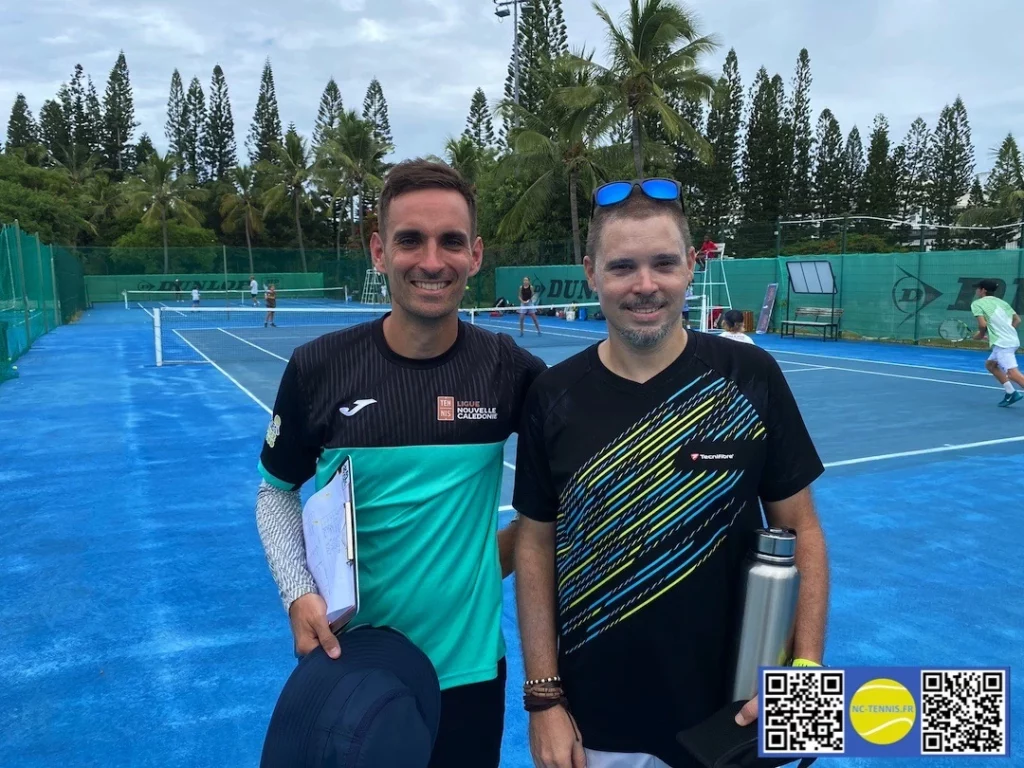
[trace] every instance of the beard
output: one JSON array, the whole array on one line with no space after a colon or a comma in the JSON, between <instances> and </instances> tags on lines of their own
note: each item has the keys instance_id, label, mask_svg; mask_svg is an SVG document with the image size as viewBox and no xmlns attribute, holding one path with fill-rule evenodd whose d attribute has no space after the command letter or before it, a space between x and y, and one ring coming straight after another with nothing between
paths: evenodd
<instances>
[{"instance_id":1,"label":"beard","mask_svg":"<svg viewBox=\"0 0 1024 768\"><path fill-rule=\"evenodd\" d=\"M608 318L608 323L625 342L631 347L644 350L654 348L664 341L676 326L682 326L681 311L676 318L671 316L662 325L652 328L635 328L617 323L613 318ZM649 309L660 309L668 304L664 300L652 297L640 299L621 305L622 310L631 311Z\"/></svg>"}]
</instances>

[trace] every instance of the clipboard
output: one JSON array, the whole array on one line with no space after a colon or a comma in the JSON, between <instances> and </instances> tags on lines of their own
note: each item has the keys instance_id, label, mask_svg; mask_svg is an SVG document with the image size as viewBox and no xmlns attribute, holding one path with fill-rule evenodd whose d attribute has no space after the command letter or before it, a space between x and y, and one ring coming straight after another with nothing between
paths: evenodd
<instances>
[{"instance_id":1,"label":"clipboard","mask_svg":"<svg viewBox=\"0 0 1024 768\"><path fill-rule=\"evenodd\" d=\"M328 608L328 619L332 633L343 629L358 613L360 604L358 557L358 540L356 528L356 511L352 462L350 457L346 457L328 483L307 501L303 511L303 526L307 565Z\"/></svg>"}]
</instances>

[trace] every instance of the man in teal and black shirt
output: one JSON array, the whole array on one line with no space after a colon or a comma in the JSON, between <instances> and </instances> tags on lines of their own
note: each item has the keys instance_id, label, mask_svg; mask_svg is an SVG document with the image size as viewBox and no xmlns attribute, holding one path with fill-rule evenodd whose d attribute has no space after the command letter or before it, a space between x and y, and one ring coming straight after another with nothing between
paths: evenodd
<instances>
[{"instance_id":1,"label":"man in teal and black shirt","mask_svg":"<svg viewBox=\"0 0 1024 768\"><path fill-rule=\"evenodd\" d=\"M298 489L311 478L318 489L327 483L346 456L351 457L357 510L361 608L352 625L392 626L410 638L433 661L442 689L441 723L431 766L498 768L504 716L505 648L502 632L502 576L511 569L512 530L496 531L505 441L516 429L527 390L545 363L517 346L510 336L494 334L460 321L457 312L468 278L479 269L483 246L475 234L475 203L470 186L448 167L419 161L397 165L389 174L381 199L380 233L371 242L375 265L388 276L394 309L383 318L321 337L296 349L285 368L259 465L263 478L257 504L257 518L268 561L289 615L300 655L320 645L336 657L337 643L326 622L325 605L306 566Z\"/></svg>"}]
</instances>

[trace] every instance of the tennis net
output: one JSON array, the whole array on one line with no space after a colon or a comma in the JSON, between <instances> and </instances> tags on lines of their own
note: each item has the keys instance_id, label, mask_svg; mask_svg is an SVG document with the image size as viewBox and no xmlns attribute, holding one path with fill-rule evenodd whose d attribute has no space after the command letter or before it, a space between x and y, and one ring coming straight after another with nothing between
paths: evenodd
<instances>
[{"instance_id":1,"label":"tennis net","mask_svg":"<svg viewBox=\"0 0 1024 768\"><path fill-rule=\"evenodd\" d=\"M152 314L156 364L280 363L287 361L295 348L324 334L376 320L391 310L385 306L314 307L308 308L276 308L270 325L266 307L194 307L181 305L145 310ZM521 315L518 307L459 309L460 317L466 322L494 332L508 334L524 348L564 347L570 354L605 338L607 329L598 302L536 306L538 329L529 315ZM524 327L520 335L520 319Z\"/></svg>"},{"instance_id":2,"label":"tennis net","mask_svg":"<svg viewBox=\"0 0 1024 768\"><path fill-rule=\"evenodd\" d=\"M311 307L332 307L345 305L352 299L346 287L320 288L280 289L276 291L277 306L283 308L288 306ZM192 306L192 286L183 282L181 291L151 291L133 290L121 291L126 309L178 309ZM200 307L253 306L254 299L249 290L205 290L200 292ZM259 306L264 306L266 297L265 289L261 288L256 297Z\"/></svg>"}]
</instances>

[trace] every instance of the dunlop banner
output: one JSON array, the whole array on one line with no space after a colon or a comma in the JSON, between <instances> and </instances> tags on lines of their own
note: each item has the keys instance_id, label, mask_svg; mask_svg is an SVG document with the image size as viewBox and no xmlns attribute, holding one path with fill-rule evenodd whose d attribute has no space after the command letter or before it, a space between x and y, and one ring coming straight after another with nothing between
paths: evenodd
<instances>
[{"instance_id":1,"label":"dunlop banner","mask_svg":"<svg viewBox=\"0 0 1024 768\"><path fill-rule=\"evenodd\" d=\"M200 291L231 291L248 292L251 275L239 273L212 274L170 274L118 275L86 275L85 280L89 298L93 302L123 302L122 291L175 291L175 279L181 280L181 290L190 290L198 283ZM254 275L260 286L272 283L279 289L312 289L324 287L323 273L285 273L259 272Z\"/></svg>"}]
</instances>

